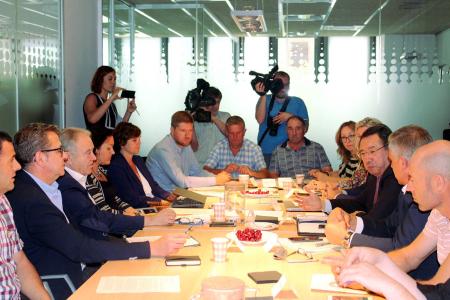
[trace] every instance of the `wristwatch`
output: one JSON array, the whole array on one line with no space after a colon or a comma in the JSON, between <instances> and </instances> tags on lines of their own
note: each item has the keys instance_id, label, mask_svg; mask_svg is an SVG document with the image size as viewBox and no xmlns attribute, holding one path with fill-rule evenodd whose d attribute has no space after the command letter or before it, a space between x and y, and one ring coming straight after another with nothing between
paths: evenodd
<instances>
[{"instance_id":1,"label":"wristwatch","mask_svg":"<svg viewBox=\"0 0 450 300\"><path fill-rule=\"evenodd\" d=\"M351 245L350 244L351 238L354 232L355 231L349 230L348 230L343 240L343 241L342 245L347 249L349 249Z\"/></svg>"}]
</instances>

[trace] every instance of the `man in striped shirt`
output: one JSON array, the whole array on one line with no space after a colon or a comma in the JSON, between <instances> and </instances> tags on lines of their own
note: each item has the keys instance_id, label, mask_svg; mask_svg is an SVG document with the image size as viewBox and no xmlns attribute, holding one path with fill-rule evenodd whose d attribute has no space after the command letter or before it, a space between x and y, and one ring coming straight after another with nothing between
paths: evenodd
<instances>
[{"instance_id":1,"label":"man in striped shirt","mask_svg":"<svg viewBox=\"0 0 450 300\"><path fill-rule=\"evenodd\" d=\"M389 253L389 255L396 264L404 271L409 271L414 269L437 248L437 255L440 267L434 277L422 283L435 285L447 281L450 277L450 258L448 255L450 251L450 141L439 140L419 148L412 157L409 172L409 176L408 189L413 195L414 200L418 203L419 209L423 211L432 210L423 231L419 235L411 244L403 248Z\"/></svg>"},{"instance_id":2,"label":"man in striped shirt","mask_svg":"<svg viewBox=\"0 0 450 300\"><path fill-rule=\"evenodd\" d=\"M39 276L33 266L22 251L23 244L19 237L14 221L11 207L8 200L4 194L14 188L14 179L16 171L21 168L15 158L15 153L11 138L8 134L0 131L0 242L1 246L0 251L0 299L20 299L20 291L31 299L50 299L48 294L44 288Z\"/></svg>"}]
</instances>

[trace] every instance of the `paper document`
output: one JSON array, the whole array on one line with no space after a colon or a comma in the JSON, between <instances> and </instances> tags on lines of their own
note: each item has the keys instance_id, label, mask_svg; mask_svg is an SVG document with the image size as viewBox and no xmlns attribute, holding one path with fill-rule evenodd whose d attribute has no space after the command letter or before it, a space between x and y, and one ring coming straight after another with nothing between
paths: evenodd
<instances>
[{"instance_id":1,"label":"paper document","mask_svg":"<svg viewBox=\"0 0 450 300\"><path fill-rule=\"evenodd\" d=\"M96 293L101 294L131 293L151 293L155 292L168 293L180 293L180 280L178 275L175 276L107 276L101 277L100 281L97 287Z\"/></svg>"},{"instance_id":2,"label":"paper document","mask_svg":"<svg viewBox=\"0 0 450 300\"><path fill-rule=\"evenodd\" d=\"M262 184L262 187L266 188L273 187L277 187L276 179L268 178L266 178L261 180Z\"/></svg>"},{"instance_id":3,"label":"paper document","mask_svg":"<svg viewBox=\"0 0 450 300\"><path fill-rule=\"evenodd\" d=\"M315 274L312 276L311 283L311 290L319 291L334 292L350 293L355 294L360 294L362 295L369 294L365 291L339 287L337 283L335 281L333 274Z\"/></svg>"},{"instance_id":4,"label":"paper document","mask_svg":"<svg viewBox=\"0 0 450 300\"><path fill-rule=\"evenodd\" d=\"M126 238L127 242L130 243L143 242L148 241L150 242L158 240L162 236L146 236L142 237L132 237ZM201 244L195 239L191 237L189 237L186 241L183 247L196 246Z\"/></svg>"}]
</instances>

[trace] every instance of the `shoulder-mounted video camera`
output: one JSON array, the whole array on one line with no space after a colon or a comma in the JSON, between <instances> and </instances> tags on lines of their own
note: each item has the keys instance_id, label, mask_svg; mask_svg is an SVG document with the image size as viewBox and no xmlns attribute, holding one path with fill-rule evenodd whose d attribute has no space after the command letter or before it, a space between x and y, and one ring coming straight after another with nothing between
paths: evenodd
<instances>
[{"instance_id":1,"label":"shoulder-mounted video camera","mask_svg":"<svg viewBox=\"0 0 450 300\"><path fill-rule=\"evenodd\" d=\"M205 111L202 107L212 106L216 104L216 100L212 97L208 96L206 92L210 86L208 82L201 78L196 81L196 87L188 92L185 99L185 110L193 114L194 121L200 122L204 123L211 122L211 114L209 111Z\"/></svg>"},{"instance_id":2,"label":"shoulder-mounted video camera","mask_svg":"<svg viewBox=\"0 0 450 300\"><path fill-rule=\"evenodd\" d=\"M274 79L275 75L275 74L278 70L278 65L275 65L268 74L262 74L254 71L250 71L248 75L255 76L255 77L251 82L252 87L255 92L261 96L265 95L270 90L273 95L275 95L282 90L284 86L282 80L280 79ZM256 86L259 82L264 84L264 90L265 91L261 92L256 91Z\"/></svg>"}]
</instances>

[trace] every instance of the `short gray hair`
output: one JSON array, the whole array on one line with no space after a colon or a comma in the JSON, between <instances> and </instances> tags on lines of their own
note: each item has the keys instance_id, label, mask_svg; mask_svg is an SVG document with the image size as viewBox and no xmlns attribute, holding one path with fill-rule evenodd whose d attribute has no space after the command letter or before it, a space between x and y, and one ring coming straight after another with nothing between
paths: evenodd
<instances>
[{"instance_id":1,"label":"short gray hair","mask_svg":"<svg viewBox=\"0 0 450 300\"><path fill-rule=\"evenodd\" d=\"M14 139L14 146L16 153L16 157L20 164L25 167L31 163L36 153L49 147L48 133L53 132L59 136L60 132L57 126L52 124L38 123L30 123L21 129L15 134Z\"/></svg>"},{"instance_id":2,"label":"short gray hair","mask_svg":"<svg viewBox=\"0 0 450 300\"><path fill-rule=\"evenodd\" d=\"M79 136L84 134L90 137L91 137L91 132L85 129L79 128L71 127L63 130L60 136L60 139L63 147L65 151L72 152L72 154L75 149L75 145L77 141Z\"/></svg>"},{"instance_id":3,"label":"short gray hair","mask_svg":"<svg viewBox=\"0 0 450 300\"><path fill-rule=\"evenodd\" d=\"M412 156L416 150L418 148L433 141L431 136L427 130L423 128L416 125L408 125L398 129L389 136L389 149L393 150L397 154L402 156L409 160Z\"/></svg>"},{"instance_id":4,"label":"short gray hair","mask_svg":"<svg viewBox=\"0 0 450 300\"><path fill-rule=\"evenodd\" d=\"M373 126L382 124L382 122L375 118L369 117L367 117L359 121L355 124L355 132L358 128L363 127L373 127Z\"/></svg>"}]
</instances>

